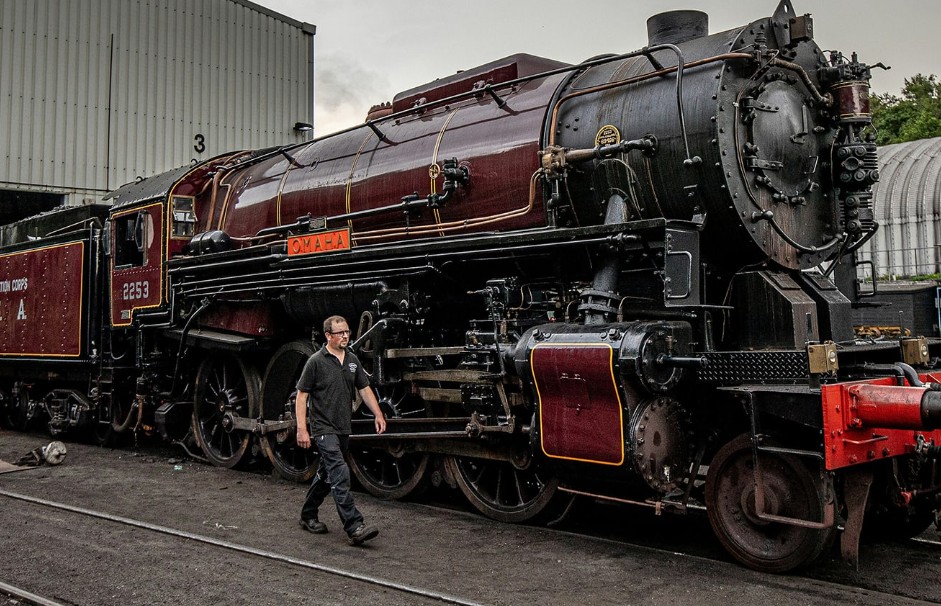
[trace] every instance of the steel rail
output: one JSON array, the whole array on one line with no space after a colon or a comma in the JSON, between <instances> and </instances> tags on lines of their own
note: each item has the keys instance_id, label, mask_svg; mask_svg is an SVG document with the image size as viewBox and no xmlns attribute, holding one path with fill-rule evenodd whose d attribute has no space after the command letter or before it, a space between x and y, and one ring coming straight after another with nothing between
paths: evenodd
<instances>
[{"instance_id":1,"label":"steel rail","mask_svg":"<svg viewBox=\"0 0 941 606\"><path fill-rule=\"evenodd\" d=\"M928 539L924 539L919 537L912 537L910 540L914 542L926 545L930 545L934 546L941 547L941 541L936 541Z\"/></svg>"},{"instance_id":2,"label":"steel rail","mask_svg":"<svg viewBox=\"0 0 941 606\"><path fill-rule=\"evenodd\" d=\"M4 593L20 601L37 606L66 606L62 603L53 601L38 595L2 582L0 582L0 593Z\"/></svg>"},{"instance_id":3,"label":"steel rail","mask_svg":"<svg viewBox=\"0 0 941 606\"><path fill-rule=\"evenodd\" d=\"M38 498L0 489L0 496L91 517L189 540L289 564L357 581L451 604L466 606L485 606L481 603L471 601L444 593L409 585L378 577L324 565L290 556L184 531L120 516ZM63 606L55 603L48 603L52 606Z\"/></svg>"}]
</instances>

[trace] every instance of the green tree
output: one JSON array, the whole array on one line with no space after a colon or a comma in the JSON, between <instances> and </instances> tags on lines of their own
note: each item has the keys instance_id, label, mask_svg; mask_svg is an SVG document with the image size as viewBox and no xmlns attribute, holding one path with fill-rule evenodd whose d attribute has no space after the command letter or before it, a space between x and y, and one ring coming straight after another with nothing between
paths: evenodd
<instances>
[{"instance_id":1,"label":"green tree","mask_svg":"<svg viewBox=\"0 0 941 606\"><path fill-rule=\"evenodd\" d=\"M889 93L871 96L871 105L874 126L878 129L877 144L882 145L906 142L926 138L941 136L941 83L934 74L928 76L917 74L911 78L906 78L900 97Z\"/></svg>"}]
</instances>

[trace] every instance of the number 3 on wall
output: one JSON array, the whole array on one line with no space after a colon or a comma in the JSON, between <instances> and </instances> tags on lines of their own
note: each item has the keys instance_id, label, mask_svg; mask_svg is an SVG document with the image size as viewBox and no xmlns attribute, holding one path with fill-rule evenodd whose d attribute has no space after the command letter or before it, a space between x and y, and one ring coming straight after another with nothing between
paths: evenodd
<instances>
[{"instance_id":1,"label":"number 3 on wall","mask_svg":"<svg viewBox=\"0 0 941 606\"><path fill-rule=\"evenodd\" d=\"M205 137L201 134L197 134L193 139L197 142L194 146L194 150L198 153L204 152L206 148L205 143Z\"/></svg>"}]
</instances>

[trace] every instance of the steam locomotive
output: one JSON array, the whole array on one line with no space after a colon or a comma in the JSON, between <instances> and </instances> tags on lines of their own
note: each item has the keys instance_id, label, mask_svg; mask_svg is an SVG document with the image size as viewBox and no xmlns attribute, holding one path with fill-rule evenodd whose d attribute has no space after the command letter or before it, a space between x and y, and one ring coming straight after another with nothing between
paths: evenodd
<instances>
[{"instance_id":1,"label":"steam locomotive","mask_svg":"<svg viewBox=\"0 0 941 606\"><path fill-rule=\"evenodd\" d=\"M307 481L315 470L316 454L296 447L293 385L327 315L344 314L389 422L388 434L375 435L366 409L356 405L351 468L366 490L379 497L401 499L429 481L458 488L479 511L498 520L517 522L558 514L565 500L584 495L680 513L704 505L717 537L735 559L757 570L783 572L807 564L828 550L839 528L843 556L855 562L862 529L897 537L919 534L933 522L938 508L941 380L934 372L938 345L923 338L866 344L853 341L854 275L842 260L875 233L871 185L879 178L868 103L869 65L814 43L812 19L783 0L771 17L709 36L705 15L695 11L664 13L648 20L649 44L640 50L571 64L518 54L409 90L374 110L364 124L304 144L227 154L123 186L111 194L111 205L71 223L45 215L29 221L44 237L0 248L0 389L6 418L18 427L42 419L55 434L89 428L103 441L121 432L155 431L177 442L191 434L211 463L231 468L261 450L284 478Z\"/></svg>"}]
</instances>

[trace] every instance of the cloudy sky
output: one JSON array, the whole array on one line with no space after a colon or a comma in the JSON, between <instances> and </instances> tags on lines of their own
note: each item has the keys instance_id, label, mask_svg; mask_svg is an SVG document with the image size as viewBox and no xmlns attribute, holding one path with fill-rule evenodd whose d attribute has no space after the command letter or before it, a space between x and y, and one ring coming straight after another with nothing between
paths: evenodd
<instances>
[{"instance_id":1,"label":"cloudy sky","mask_svg":"<svg viewBox=\"0 0 941 606\"><path fill-rule=\"evenodd\" d=\"M710 32L723 31L772 14L778 0L583 0L577 3L557 0L439 0L432 2L393 0L253 0L259 4L317 27L315 42L315 130L319 136L362 122L370 105L390 100L398 92L511 54L523 52L573 63L604 53L621 53L638 49L646 44L646 18L661 11L693 8L710 14ZM874 70L873 91L899 93L905 78L918 73L941 75L941 2L931 0L791 0L797 14L813 13L816 40L822 48L858 53L862 61L871 64L882 62L892 67L891 71Z\"/></svg>"}]
</instances>

